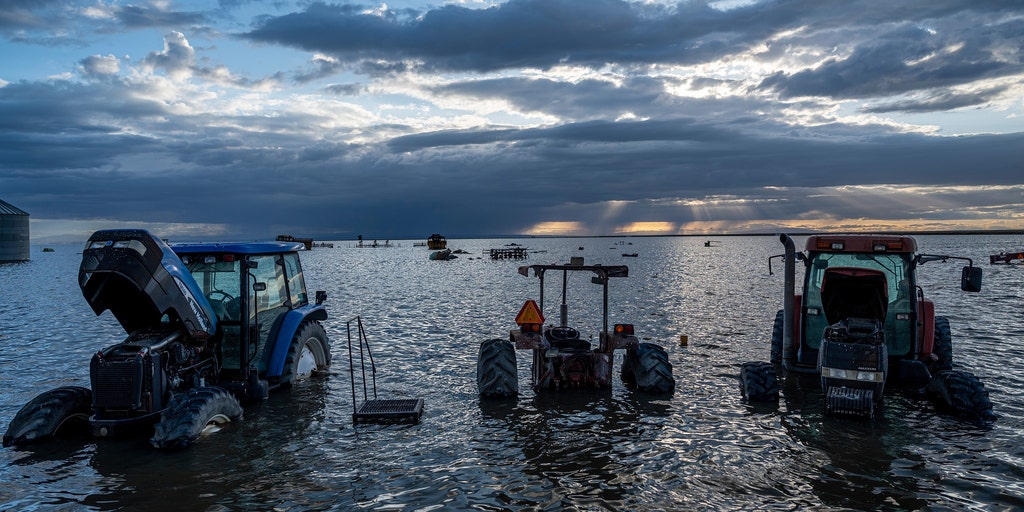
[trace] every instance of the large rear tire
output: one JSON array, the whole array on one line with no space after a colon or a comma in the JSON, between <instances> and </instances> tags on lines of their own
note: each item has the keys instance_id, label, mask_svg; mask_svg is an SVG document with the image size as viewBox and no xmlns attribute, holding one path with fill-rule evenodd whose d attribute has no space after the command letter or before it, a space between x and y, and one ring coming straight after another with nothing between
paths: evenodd
<instances>
[{"instance_id":1,"label":"large rear tire","mask_svg":"<svg viewBox=\"0 0 1024 512\"><path fill-rule=\"evenodd\" d=\"M310 321L303 324L293 338L286 359L280 382L282 386L287 386L323 373L329 369L331 360L330 346L325 330L318 321Z\"/></svg>"},{"instance_id":2,"label":"large rear tire","mask_svg":"<svg viewBox=\"0 0 1024 512\"><path fill-rule=\"evenodd\" d=\"M205 432L214 430L227 423L238 420L242 417L243 409L238 399L230 392L220 387L208 386L193 389L174 395L155 427L153 436L150 441L154 447L162 449L181 449L190 446Z\"/></svg>"},{"instance_id":3,"label":"large rear tire","mask_svg":"<svg viewBox=\"0 0 1024 512\"><path fill-rule=\"evenodd\" d=\"M675 380L672 373L672 367L665 350L660 346L649 343L640 343L636 349L627 350L622 366L621 375L623 382L634 387L640 391L654 393L671 393L675 387Z\"/></svg>"},{"instance_id":4,"label":"large rear tire","mask_svg":"<svg viewBox=\"0 0 1024 512\"><path fill-rule=\"evenodd\" d=\"M937 358L934 367L933 373L937 373L953 369L953 351L951 337L951 331L948 318L944 317L935 317L935 327L933 347L933 353Z\"/></svg>"},{"instance_id":5,"label":"large rear tire","mask_svg":"<svg viewBox=\"0 0 1024 512\"><path fill-rule=\"evenodd\" d=\"M511 342L503 339L491 339L482 342L479 349L477 375L478 390L481 398L506 398L518 395L518 378L515 349Z\"/></svg>"},{"instance_id":6,"label":"large rear tire","mask_svg":"<svg viewBox=\"0 0 1024 512\"><path fill-rule=\"evenodd\" d=\"M777 402L779 398L779 387L777 375L774 365L766 362L747 362L742 365L740 379L741 392L744 400L751 402Z\"/></svg>"},{"instance_id":7,"label":"large rear tire","mask_svg":"<svg viewBox=\"0 0 1024 512\"><path fill-rule=\"evenodd\" d=\"M928 386L928 391L932 393L941 406L950 410L955 414L982 421L993 421L997 418L993 411L993 407L987 390L979 379L969 372L957 370L952 370L935 374Z\"/></svg>"},{"instance_id":8,"label":"large rear tire","mask_svg":"<svg viewBox=\"0 0 1024 512\"><path fill-rule=\"evenodd\" d=\"M67 386L58 388L42 393L22 407L11 421L2 441L3 446L24 445L36 443L67 435L87 434L89 430L88 419L91 413L92 400L91 391L87 388L76 386Z\"/></svg>"}]
</instances>

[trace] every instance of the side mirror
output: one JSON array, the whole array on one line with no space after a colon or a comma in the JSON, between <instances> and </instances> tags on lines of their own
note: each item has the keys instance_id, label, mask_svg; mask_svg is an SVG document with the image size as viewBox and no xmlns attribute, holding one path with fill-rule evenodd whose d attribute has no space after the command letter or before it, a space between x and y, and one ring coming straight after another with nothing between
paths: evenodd
<instances>
[{"instance_id":1,"label":"side mirror","mask_svg":"<svg viewBox=\"0 0 1024 512\"><path fill-rule=\"evenodd\" d=\"M961 280L961 290L969 292L978 292L981 290L982 282L982 268L978 267L969 266L963 268Z\"/></svg>"},{"instance_id":2,"label":"side mirror","mask_svg":"<svg viewBox=\"0 0 1024 512\"><path fill-rule=\"evenodd\" d=\"M253 284L253 289L255 292L259 292L266 291L268 285L264 282L258 282Z\"/></svg>"},{"instance_id":3,"label":"side mirror","mask_svg":"<svg viewBox=\"0 0 1024 512\"><path fill-rule=\"evenodd\" d=\"M315 301L317 305L321 304L326 301L327 297L327 295L326 291L322 290L318 290L315 294Z\"/></svg>"}]
</instances>

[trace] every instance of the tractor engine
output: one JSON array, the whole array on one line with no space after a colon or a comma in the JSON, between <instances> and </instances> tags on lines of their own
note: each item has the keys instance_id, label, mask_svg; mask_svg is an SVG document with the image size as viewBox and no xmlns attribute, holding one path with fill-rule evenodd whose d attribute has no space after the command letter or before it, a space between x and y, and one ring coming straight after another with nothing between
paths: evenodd
<instances>
[{"instance_id":1,"label":"tractor engine","mask_svg":"<svg viewBox=\"0 0 1024 512\"><path fill-rule=\"evenodd\" d=\"M577 388L586 387L592 387L590 373L590 361L586 354L576 354L561 359L559 364L557 364L560 377L560 385L564 387Z\"/></svg>"},{"instance_id":2,"label":"tractor engine","mask_svg":"<svg viewBox=\"0 0 1024 512\"><path fill-rule=\"evenodd\" d=\"M888 306L885 275L878 271L860 268L837 268L826 271L821 290L825 316L830 325L824 329L818 353L818 369L826 404L826 412L873 416L875 403L881 401L888 372L888 353L883 330L883 324Z\"/></svg>"},{"instance_id":3,"label":"tractor engine","mask_svg":"<svg viewBox=\"0 0 1024 512\"><path fill-rule=\"evenodd\" d=\"M106 348L94 354L90 364L94 416L91 421L94 435L100 437L119 435L128 425L125 420L157 419L173 392L199 386L206 374L215 375L215 363L204 348L190 346L178 340L184 338L184 332L178 329L171 333L147 330L141 330L132 334L123 342Z\"/></svg>"}]
</instances>

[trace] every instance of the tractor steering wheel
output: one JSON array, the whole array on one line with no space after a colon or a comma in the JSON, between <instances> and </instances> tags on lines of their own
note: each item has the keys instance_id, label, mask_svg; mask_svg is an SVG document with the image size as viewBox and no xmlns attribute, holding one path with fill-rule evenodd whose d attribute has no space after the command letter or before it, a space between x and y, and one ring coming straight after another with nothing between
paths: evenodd
<instances>
[{"instance_id":1,"label":"tractor steering wheel","mask_svg":"<svg viewBox=\"0 0 1024 512\"><path fill-rule=\"evenodd\" d=\"M575 339L579 339L579 332L575 329L571 327L554 327L548 331L549 336L552 341L562 341Z\"/></svg>"},{"instance_id":2,"label":"tractor steering wheel","mask_svg":"<svg viewBox=\"0 0 1024 512\"><path fill-rule=\"evenodd\" d=\"M215 301L214 296L220 296L219 303L224 312L223 315L217 315L223 319L237 319L239 311L239 304L235 297L221 290L213 290L206 296L210 299Z\"/></svg>"},{"instance_id":3,"label":"tractor steering wheel","mask_svg":"<svg viewBox=\"0 0 1024 512\"><path fill-rule=\"evenodd\" d=\"M223 303L229 302L235 300L233 296L221 290L213 290L208 294L208 298L213 299L215 294L223 297L219 300Z\"/></svg>"}]
</instances>

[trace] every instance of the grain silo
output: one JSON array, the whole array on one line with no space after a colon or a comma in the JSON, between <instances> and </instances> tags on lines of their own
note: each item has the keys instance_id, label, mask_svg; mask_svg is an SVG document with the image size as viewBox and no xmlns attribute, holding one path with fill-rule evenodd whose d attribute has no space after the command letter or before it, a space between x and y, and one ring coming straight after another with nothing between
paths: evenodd
<instances>
[{"instance_id":1,"label":"grain silo","mask_svg":"<svg viewBox=\"0 0 1024 512\"><path fill-rule=\"evenodd\" d=\"M5 202L0 199L0 263L28 261L30 253L29 220L29 214Z\"/></svg>"}]
</instances>

